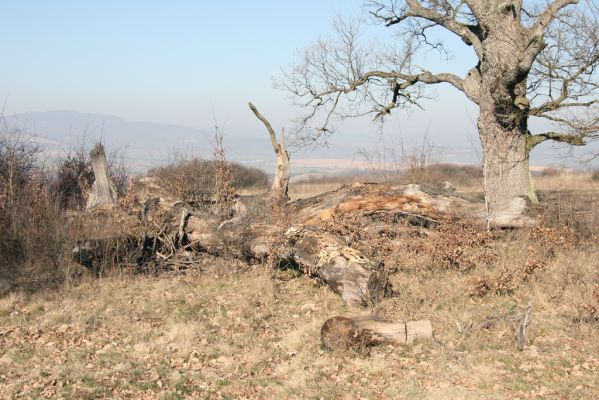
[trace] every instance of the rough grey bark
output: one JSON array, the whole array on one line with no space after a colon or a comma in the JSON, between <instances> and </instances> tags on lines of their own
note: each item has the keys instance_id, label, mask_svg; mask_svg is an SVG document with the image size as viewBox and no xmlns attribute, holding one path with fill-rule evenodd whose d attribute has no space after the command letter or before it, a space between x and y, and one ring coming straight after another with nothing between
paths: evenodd
<instances>
[{"instance_id":1,"label":"rough grey bark","mask_svg":"<svg viewBox=\"0 0 599 400\"><path fill-rule=\"evenodd\" d=\"M277 164L272 189L273 197L278 200L286 201L288 198L288 187L290 176L290 157L288 152L285 147L285 134L284 130L281 131L280 140L277 140L276 133L269 122L257 109L250 101L249 107L257 118L264 124L268 131L272 146L276 156Z\"/></svg>"},{"instance_id":2,"label":"rough grey bark","mask_svg":"<svg viewBox=\"0 0 599 400\"><path fill-rule=\"evenodd\" d=\"M298 133L300 138L314 140L331 133L334 117L357 117L371 113L382 118L396 108L420 105L420 100L427 97L423 86L446 83L463 92L480 110L477 123L484 154L485 192L490 213L519 197L536 201L529 173L529 156L534 147L547 140L582 146L586 139L597 137L599 130L599 82L597 75L599 56L599 10L595 3L577 6L579 0L528 1L516 0L388 0L384 1L367 1L367 9L374 20L398 31L405 42L390 50L386 47L364 46L359 43L360 25L337 21L335 25L338 36L330 40L320 40L306 50L298 64L286 73L279 85L293 94L304 113L299 119ZM464 77L449 73L432 73L415 65L414 56L420 47L430 47L445 53L443 42L433 42L428 33L432 27L442 27L458 37L475 52L478 62ZM556 131L532 133L529 127L529 118L543 118L556 124Z\"/></svg>"},{"instance_id":3,"label":"rough grey bark","mask_svg":"<svg viewBox=\"0 0 599 400\"><path fill-rule=\"evenodd\" d=\"M107 161L103 145L101 143L97 143L90 153L90 157L95 179L95 180L92 186L92 191L88 199L86 206L86 210L90 210L101 205L112 204L116 204L117 200L117 194L109 174Z\"/></svg>"}]
</instances>

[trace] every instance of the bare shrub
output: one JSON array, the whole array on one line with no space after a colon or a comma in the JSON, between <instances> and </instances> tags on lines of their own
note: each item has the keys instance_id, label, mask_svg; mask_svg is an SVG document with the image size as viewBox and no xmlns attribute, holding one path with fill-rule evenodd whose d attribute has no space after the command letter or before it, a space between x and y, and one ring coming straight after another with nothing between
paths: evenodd
<instances>
[{"instance_id":1,"label":"bare shrub","mask_svg":"<svg viewBox=\"0 0 599 400\"><path fill-rule=\"evenodd\" d=\"M357 153L365 159L372 173L386 180L402 183L435 184L441 184L446 181L459 185L466 185L470 186L482 182L483 172L481 166L441 163L443 153L431 141L427 133L417 144L408 145L401 139L397 144L393 141L388 141L381 135L378 148L371 151L362 149Z\"/></svg>"},{"instance_id":2,"label":"bare shrub","mask_svg":"<svg viewBox=\"0 0 599 400\"><path fill-rule=\"evenodd\" d=\"M216 169L216 163L212 160L203 160L197 157L178 154L174 158L172 162L163 166L151 169L149 173L157 178L159 185L176 197L186 201L201 202L210 200L214 194L216 183L215 175ZM256 168L249 168L233 162L229 162L233 179L233 186L240 189L245 188L267 189L269 177L262 171Z\"/></svg>"},{"instance_id":3,"label":"bare shrub","mask_svg":"<svg viewBox=\"0 0 599 400\"><path fill-rule=\"evenodd\" d=\"M12 286L18 285L31 290L41 286L64 279L63 265L67 233L65 217L60 208L59 203L50 188L50 176L40 163L40 150L31 137L18 130L3 132L0 138L0 238L0 277Z\"/></svg>"},{"instance_id":4,"label":"bare shrub","mask_svg":"<svg viewBox=\"0 0 599 400\"><path fill-rule=\"evenodd\" d=\"M213 157L215 169L214 201L218 215L228 216L232 211L233 202L236 194L236 190L234 186L231 163L226 158L226 154L223 141L224 140L222 128L215 126L215 130L213 146Z\"/></svg>"},{"instance_id":5,"label":"bare shrub","mask_svg":"<svg viewBox=\"0 0 599 400\"><path fill-rule=\"evenodd\" d=\"M475 165L464 165L441 163L436 163L425 167L412 169L410 173L412 177L411 181L418 183L441 184L446 181L459 186L474 186L482 181L483 175L482 167Z\"/></svg>"},{"instance_id":6,"label":"bare shrub","mask_svg":"<svg viewBox=\"0 0 599 400\"><path fill-rule=\"evenodd\" d=\"M567 190L562 190L539 192L539 200L542 206L542 217L547 227L560 230L566 227L571 230L576 238L583 241L596 241L599 237L599 196L596 191L590 190Z\"/></svg>"}]
</instances>

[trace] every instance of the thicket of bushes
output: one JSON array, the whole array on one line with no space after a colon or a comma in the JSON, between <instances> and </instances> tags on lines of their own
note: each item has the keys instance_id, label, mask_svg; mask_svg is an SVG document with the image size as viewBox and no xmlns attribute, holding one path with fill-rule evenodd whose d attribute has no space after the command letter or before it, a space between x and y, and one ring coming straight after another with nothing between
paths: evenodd
<instances>
[{"instance_id":1,"label":"thicket of bushes","mask_svg":"<svg viewBox=\"0 0 599 400\"><path fill-rule=\"evenodd\" d=\"M65 277L65 270L71 262L70 253L77 234L71 230L77 228L67 219L67 210L83 210L88 192L94 179L87 151L82 148L59 159L52 161L47 158L33 137L16 129L0 133L0 293L8 287L17 286L26 290L34 290L61 282ZM120 152L112 152L108 157L110 170L120 195L126 191L129 175L124 163L119 158Z\"/></svg>"},{"instance_id":2,"label":"thicket of bushes","mask_svg":"<svg viewBox=\"0 0 599 400\"><path fill-rule=\"evenodd\" d=\"M204 198L212 193L216 186L216 162L212 160L205 160L195 158L191 159L180 159L172 162L167 165L155 168L150 170L149 174L157 178L159 185L177 197L189 201L195 201ZM249 168L236 163L230 163L233 186L238 189L253 188L264 189L268 187L269 181L268 175L263 171L256 168Z\"/></svg>"},{"instance_id":3,"label":"thicket of bushes","mask_svg":"<svg viewBox=\"0 0 599 400\"><path fill-rule=\"evenodd\" d=\"M0 294L8 286L31 290L59 283L66 277L66 269L72 264L71 251L75 242L85 232L79 232L73 211L81 211L85 206L94 178L87 150L82 147L57 160L49 162L35 140L29 135L18 130L0 132ZM189 159L178 161L151 171L167 191L171 190L174 196L187 200L193 200L198 196L215 191L217 169L215 161ZM269 178L263 171L230 163L234 188L267 187ZM120 198L126 196L130 175L120 152L111 150L107 156L109 171Z\"/></svg>"},{"instance_id":4,"label":"thicket of bushes","mask_svg":"<svg viewBox=\"0 0 599 400\"><path fill-rule=\"evenodd\" d=\"M53 190L56 180L43 164L39 147L26 135L18 131L0 136L0 279L12 286L25 276L31 282L47 283L57 278L56 272L62 267L66 232L65 227L65 215L60 206L59 195Z\"/></svg>"}]
</instances>

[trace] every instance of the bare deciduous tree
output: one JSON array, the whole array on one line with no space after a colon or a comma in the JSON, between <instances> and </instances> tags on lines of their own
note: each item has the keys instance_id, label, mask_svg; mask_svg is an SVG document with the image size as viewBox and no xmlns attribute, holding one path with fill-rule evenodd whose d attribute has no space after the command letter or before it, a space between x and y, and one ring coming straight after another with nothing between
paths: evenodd
<instances>
[{"instance_id":1,"label":"bare deciduous tree","mask_svg":"<svg viewBox=\"0 0 599 400\"><path fill-rule=\"evenodd\" d=\"M534 147L548 139L578 146L597 136L599 130L597 65L599 56L598 6L596 1L562 0L387 0L366 2L366 10L374 20L392 29L396 35L392 46L374 43L363 45L360 41L360 22L335 21L336 38L318 41L304 52L303 56L278 84L292 93L304 112L299 119L298 138L311 140L331 133L334 119L374 114L380 118L397 108L420 105L421 101L428 97L425 86L446 83L462 92L479 107L478 128L484 154L485 191L490 210L499 208L498 204L519 196L526 196L536 201L529 174L529 154ZM475 52L478 62L462 77L449 73L432 73L414 64L419 50L433 48L445 54L443 43L434 41L431 31L440 27L458 37ZM546 132L531 132L528 124L532 117L550 121L554 127Z\"/></svg>"}]
</instances>

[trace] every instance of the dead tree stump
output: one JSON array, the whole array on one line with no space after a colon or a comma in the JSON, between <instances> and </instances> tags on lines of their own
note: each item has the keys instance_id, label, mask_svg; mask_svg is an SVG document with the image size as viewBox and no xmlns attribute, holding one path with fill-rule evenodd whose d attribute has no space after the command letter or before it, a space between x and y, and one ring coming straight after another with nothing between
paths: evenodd
<instances>
[{"instance_id":1,"label":"dead tree stump","mask_svg":"<svg viewBox=\"0 0 599 400\"><path fill-rule=\"evenodd\" d=\"M86 206L86 210L90 210L98 206L109 204L116 204L117 200L117 196L116 191L109 174L107 161L103 145L101 143L97 143L90 153L90 157L95 179L95 180L92 186L92 191L88 199Z\"/></svg>"}]
</instances>

